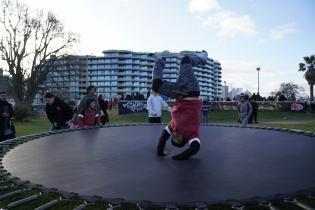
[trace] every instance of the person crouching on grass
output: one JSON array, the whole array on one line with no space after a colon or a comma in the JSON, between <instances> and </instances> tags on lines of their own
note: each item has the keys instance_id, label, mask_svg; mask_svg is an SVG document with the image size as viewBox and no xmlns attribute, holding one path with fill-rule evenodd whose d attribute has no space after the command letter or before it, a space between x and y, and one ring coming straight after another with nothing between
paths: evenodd
<instances>
[{"instance_id":1,"label":"person crouching on grass","mask_svg":"<svg viewBox=\"0 0 315 210\"><path fill-rule=\"evenodd\" d=\"M46 113L48 118L52 125L51 128L52 131L57 130L64 129L68 129L69 127L69 123L73 117L73 113L72 109L67 103L60 99L58 97L51 93L47 92L48 93L45 93L44 97L46 104Z\"/></svg>"},{"instance_id":2,"label":"person crouching on grass","mask_svg":"<svg viewBox=\"0 0 315 210\"><path fill-rule=\"evenodd\" d=\"M202 66L206 65L208 55L206 51L202 51L182 56L179 73L176 82L170 82L163 80L163 70L167 59L161 57L156 54L148 54L157 60L156 61L153 71L152 86L152 90L166 96L177 99L176 100L171 113L172 119L162 132L159 141L157 148L157 155L162 156L169 155L164 150L168 139L172 135L172 144L177 147L183 147L188 143L190 147L177 155L171 156L175 160L185 160L196 154L200 149L199 129L200 125L200 118L201 100L199 99L200 93L199 84L193 70L193 66Z\"/></svg>"},{"instance_id":3,"label":"person crouching on grass","mask_svg":"<svg viewBox=\"0 0 315 210\"><path fill-rule=\"evenodd\" d=\"M96 108L96 103L95 99L88 99L86 102L86 107L79 113L78 117L78 121L79 127L98 126L102 126L99 114Z\"/></svg>"}]
</instances>

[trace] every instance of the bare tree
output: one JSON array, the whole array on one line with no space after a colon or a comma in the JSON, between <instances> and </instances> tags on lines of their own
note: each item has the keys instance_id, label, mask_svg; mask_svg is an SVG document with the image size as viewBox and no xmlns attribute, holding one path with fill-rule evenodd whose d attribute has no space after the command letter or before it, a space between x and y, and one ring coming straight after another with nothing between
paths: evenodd
<instances>
[{"instance_id":1,"label":"bare tree","mask_svg":"<svg viewBox=\"0 0 315 210\"><path fill-rule=\"evenodd\" d=\"M14 0L3 0L0 4L0 53L1 57L8 66L8 71L12 78L15 100L19 103L23 103L31 104L33 98L37 92L39 87L46 79L48 73L58 58L65 55L73 46L78 40L78 36L70 32L66 32L62 23L52 12L45 13L41 10L37 11L33 11L26 5Z\"/></svg>"},{"instance_id":2,"label":"bare tree","mask_svg":"<svg viewBox=\"0 0 315 210\"><path fill-rule=\"evenodd\" d=\"M279 90L271 92L271 96L272 96L279 99L281 101L287 100L291 101L295 101L296 99L299 95L301 91L304 91L304 88L292 82L287 82L289 83L281 83L280 86Z\"/></svg>"}]
</instances>

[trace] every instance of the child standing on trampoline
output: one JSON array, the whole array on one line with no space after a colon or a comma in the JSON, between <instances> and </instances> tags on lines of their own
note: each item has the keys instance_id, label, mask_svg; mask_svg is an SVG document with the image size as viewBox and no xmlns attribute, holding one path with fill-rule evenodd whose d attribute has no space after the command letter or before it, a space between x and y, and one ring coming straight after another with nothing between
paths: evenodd
<instances>
[{"instance_id":1,"label":"child standing on trampoline","mask_svg":"<svg viewBox=\"0 0 315 210\"><path fill-rule=\"evenodd\" d=\"M163 70L166 62L165 58L160 57L156 54L148 54L155 58L156 62L153 70L152 83L152 90L166 96L175 99L175 103L171 113L172 119L162 132L159 141L157 148L157 156L165 156L168 154L164 151L168 138L172 136L171 143L177 147L182 147L188 143L190 147L177 155L171 156L175 160L185 160L196 154L200 148L199 130L200 122L200 116L201 102L199 98L200 90L198 82L193 70L193 66L202 66L206 64L208 55L206 51L202 51L182 56L179 73L176 82L170 82L163 80Z\"/></svg>"}]
</instances>

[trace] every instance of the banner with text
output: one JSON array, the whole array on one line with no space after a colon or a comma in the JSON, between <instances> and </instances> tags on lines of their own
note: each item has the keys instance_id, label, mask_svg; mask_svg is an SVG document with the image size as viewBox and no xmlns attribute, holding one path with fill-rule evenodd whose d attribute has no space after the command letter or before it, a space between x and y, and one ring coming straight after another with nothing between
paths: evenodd
<instances>
[{"instance_id":1,"label":"banner with text","mask_svg":"<svg viewBox=\"0 0 315 210\"><path fill-rule=\"evenodd\" d=\"M310 105L308 105L304 102L281 102L266 101L262 102L257 102L259 106L259 110L289 112L294 112L305 113L310 110ZM119 114L124 114L141 112L145 112L147 111L146 107L147 103L147 101L120 101L118 102ZM211 102L210 103L210 110L213 111L218 111L237 110L237 103L239 102L223 101L213 101ZM315 104L312 104L312 109L311 109L314 114L315 111ZM172 106L173 102L169 102L169 105Z\"/></svg>"},{"instance_id":2,"label":"banner with text","mask_svg":"<svg viewBox=\"0 0 315 210\"><path fill-rule=\"evenodd\" d=\"M118 103L119 115L131 113L144 112L148 111L146 109L146 107L147 101L119 101Z\"/></svg>"}]
</instances>

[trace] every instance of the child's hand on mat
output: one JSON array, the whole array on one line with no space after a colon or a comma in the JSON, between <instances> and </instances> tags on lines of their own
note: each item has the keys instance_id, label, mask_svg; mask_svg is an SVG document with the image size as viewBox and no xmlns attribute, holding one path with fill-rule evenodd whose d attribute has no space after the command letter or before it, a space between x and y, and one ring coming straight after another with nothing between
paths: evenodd
<instances>
[{"instance_id":1,"label":"child's hand on mat","mask_svg":"<svg viewBox=\"0 0 315 210\"><path fill-rule=\"evenodd\" d=\"M168 156L169 154L170 153L166 151L162 151L164 152L157 155L162 156Z\"/></svg>"}]
</instances>

